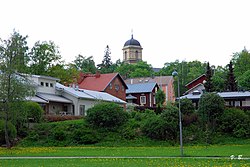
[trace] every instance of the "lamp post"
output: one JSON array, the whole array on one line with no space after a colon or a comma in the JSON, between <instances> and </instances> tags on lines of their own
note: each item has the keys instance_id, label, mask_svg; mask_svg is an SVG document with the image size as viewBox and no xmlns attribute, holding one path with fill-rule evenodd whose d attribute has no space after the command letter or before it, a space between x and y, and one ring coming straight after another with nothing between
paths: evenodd
<instances>
[{"instance_id":1,"label":"lamp post","mask_svg":"<svg viewBox=\"0 0 250 167\"><path fill-rule=\"evenodd\" d=\"M181 158L183 155L183 144L182 140L183 142L182 137L182 119L181 115L180 100L180 89L179 78L178 73L175 69L172 73L172 76L175 76L173 77L177 76L178 78L178 93L179 107L178 106L179 112L179 124L180 138L180 148Z\"/></svg>"}]
</instances>

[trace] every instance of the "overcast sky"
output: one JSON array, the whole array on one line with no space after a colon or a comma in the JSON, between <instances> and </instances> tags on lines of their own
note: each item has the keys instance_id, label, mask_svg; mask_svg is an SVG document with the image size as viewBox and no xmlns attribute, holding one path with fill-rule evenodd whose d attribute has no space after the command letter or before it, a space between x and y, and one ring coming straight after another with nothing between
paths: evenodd
<instances>
[{"instance_id":1,"label":"overcast sky","mask_svg":"<svg viewBox=\"0 0 250 167\"><path fill-rule=\"evenodd\" d=\"M31 48L37 40L46 41L53 40L58 47L65 62L71 62L79 54L87 57L92 55L97 65L102 62L106 45L109 45L111 52L111 58L113 62L119 59L123 59L122 49L125 42L131 38L131 31L133 28L134 39L138 40L143 48L142 56L143 60L155 67L163 67L164 63L168 62L172 62L177 59L180 61L189 61L198 60L202 62L209 61L211 65L220 65L224 66L229 63L233 53L241 51L244 47L250 49L250 0L139 0L33 0L0 0L0 38L7 39L14 29L22 35L29 35L28 43Z\"/></svg>"}]
</instances>

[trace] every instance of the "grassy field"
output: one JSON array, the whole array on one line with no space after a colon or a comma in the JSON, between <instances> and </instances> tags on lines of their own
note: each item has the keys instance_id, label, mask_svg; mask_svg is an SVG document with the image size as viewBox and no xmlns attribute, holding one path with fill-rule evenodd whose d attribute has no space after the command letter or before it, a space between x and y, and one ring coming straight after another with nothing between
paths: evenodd
<instances>
[{"instance_id":1,"label":"grassy field","mask_svg":"<svg viewBox=\"0 0 250 167\"><path fill-rule=\"evenodd\" d=\"M174 156L179 156L180 152L179 147L94 147L34 147L18 147L10 149L0 148L0 157L33 157L30 159L0 159L0 167L10 166L12 167L19 166L23 166L27 167L32 166L89 166L93 167L98 166L110 166L108 167L117 166L115 167L124 166L134 167L143 166L214 166L231 166L250 167L250 160L246 160L230 159L231 154L236 156L240 155L244 158L250 158L250 144L244 145L228 145L200 146L190 146L184 147L185 158L174 158ZM187 158L188 156L197 157L201 156L204 157L222 157L222 159L209 159L191 158ZM81 158L89 156L91 158ZM173 157L171 159L167 156ZM45 157L52 157L50 158L44 158ZM102 157L104 158L97 158Z\"/></svg>"},{"instance_id":2,"label":"grassy field","mask_svg":"<svg viewBox=\"0 0 250 167\"><path fill-rule=\"evenodd\" d=\"M17 147L10 149L0 148L0 156L110 156L145 157L149 156L153 157L166 156L180 156L180 151L179 147L98 147L94 146L92 147ZM231 155L243 155L243 157L250 157L250 143L245 145L223 145L201 146L188 146L184 147L184 156L208 156L228 157Z\"/></svg>"},{"instance_id":3,"label":"grassy field","mask_svg":"<svg viewBox=\"0 0 250 167\"><path fill-rule=\"evenodd\" d=\"M54 167L65 166L80 166L89 167L87 166L96 167L151 167L178 167L197 166L202 167L213 166L220 167L218 166L225 167L250 167L250 161L242 160L217 159L190 159L172 158L164 159L166 158L156 159L135 159L113 158L109 158L111 159L105 158L104 159L98 158L92 159L26 159L4 160L0 160L0 167L4 167L8 166L15 167L23 166L27 167L38 166Z\"/></svg>"}]
</instances>

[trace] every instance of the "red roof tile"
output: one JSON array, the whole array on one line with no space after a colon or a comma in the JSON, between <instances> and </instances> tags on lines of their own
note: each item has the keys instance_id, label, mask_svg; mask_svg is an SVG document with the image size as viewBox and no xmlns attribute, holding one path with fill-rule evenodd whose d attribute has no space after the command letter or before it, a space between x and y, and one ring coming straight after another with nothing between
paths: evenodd
<instances>
[{"instance_id":1,"label":"red roof tile","mask_svg":"<svg viewBox=\"0 0 250 167\"><path fill-rule=\"evenodd\" d=\"M104 91L105 89L114 78L118 75L119 77L121 76L117 73L111 73L107 74L99 74L87 75L85 78L83 73L79 76L81 77L78 83L79 88L84 89L99 91ZM125 82L122 79L121 77L122 82Z\"/></svg>"}]
</instances>

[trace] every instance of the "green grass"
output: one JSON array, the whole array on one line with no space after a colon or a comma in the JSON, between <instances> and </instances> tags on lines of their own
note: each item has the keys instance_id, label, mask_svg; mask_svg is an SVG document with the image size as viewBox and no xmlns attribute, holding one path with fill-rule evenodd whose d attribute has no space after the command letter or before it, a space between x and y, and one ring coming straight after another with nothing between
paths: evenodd
<instances>
[{"instance_id":1,"label":"green grass","mask_svg":"<svg viewBox=\"0 0 250 167\"><path fill-rule=\"evenodd\" d=\"M137 157L156 156L180 156L180 151L179 147L97 147L93 146L91 147L16 147L12 149L0 148L0 156L129 156L127 157L133 156ZM184 147L184 152L185 156L215 156L228 157L231 155L243 155L243 157L250 157L250 143L245 145L224 145L202 146L188 146Z\"/></svg>"},{"instance_id":2,"label":"green grass","mask_svg":"<svg viewBox=\"0 0 250 167\"><path fill-rule=\"evenodd\" d=\"M101 159L95 158L93 159L25 159L5 160L1 160L0 163L0 167L10 166L12 167L23 166L27 167L38 166L54 167L63 166L80 166L89 167L87 166L96 167L101 167L105 166L110 167L128 167L126 166L133 167L151 167L160 166L158 167L165 166L173 167L190 166L201 166L199 167L205 166L203 167L212 166L221 166L226 167L230 166L235 167L239 166L242 167L246 167L250 166L250 161L244 160L240 160L218 159L213 159L215 160L207 159L182 159L178 158L172 159L130 159L119 158Z\"/></svg>"},{"instance_id":3,"label":"green grass","mask_svg":"<svg viewBox=\"0 0 250 167\"><path fill-rule=\"evenodd\" d=\"M132 167L157 166L207 166L215 166L250 167L250 160L237 160L239 159L230 160L230 155L243 155L243 158L250 158L250 144L243 145L225 145L201 146L188 146L184 147L185 156L195 156L192 158L173 158L180 155L180 151L179 147L98 147L94 146L90 147L17 147L10 149L0 148L0 157L19 157L22 159L1 159L0 162L0 167L11 166L11 167L20 166L30 167L31 166L51 166L55 167L60 166L89 166L93 167L106 166L110 167L115 166L115 167L126 166ZM223 159L205 159L193 158L196 156L206 156L209 158L213 156L219 156ZM34 157L31 159L23 159L21 157L27 157L29 156ZM53 157L44 159L41 157ZM108 158L97 158L99 157L110 157ZM83 157L88 157L88 156L92 158L80 158ZM172 159L166 156L172 156ZM60 158L58 157L66 157L64 158ZM54 156L58 158L53 158ZM128 158L121 158L126 157ZM157 157L159 158L152 158Z\"/></svg>"}]
</instances>

